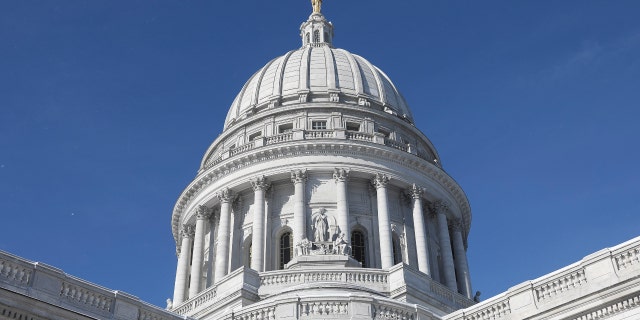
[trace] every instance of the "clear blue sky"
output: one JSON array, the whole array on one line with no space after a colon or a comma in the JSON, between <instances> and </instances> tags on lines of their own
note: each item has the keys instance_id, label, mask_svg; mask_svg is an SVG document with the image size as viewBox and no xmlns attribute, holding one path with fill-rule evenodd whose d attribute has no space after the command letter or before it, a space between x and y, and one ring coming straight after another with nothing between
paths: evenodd
<instances>
[{"instance_id":1,"label":"clear blue sky","mask_svg":"<svg viewBox=\"0 0 640 320\"><path fill-rule=\"evenodd\" d=\"M160 306L172 294L176 261L169 221L175 199L196 174L200 157L221 130L227 108L246 80L269 60L299 46L298 27L310 12L309 0L252 1L140 0L125 1L47 0L0 1L0 249L60 268L69 273L110 288L125 291ZM532 279L576 261L590 253L640 235L640 125L640 2L635 0L597 1L325 1L323 11L336 27L335 45L363 56L386 72L402 91L413 110L419 128L431 138L442 158L444 167L466 191L472 207L473 220L468 252L474 288L482 291L485 299L526 280Z\"/></svg>"}]
</instances>

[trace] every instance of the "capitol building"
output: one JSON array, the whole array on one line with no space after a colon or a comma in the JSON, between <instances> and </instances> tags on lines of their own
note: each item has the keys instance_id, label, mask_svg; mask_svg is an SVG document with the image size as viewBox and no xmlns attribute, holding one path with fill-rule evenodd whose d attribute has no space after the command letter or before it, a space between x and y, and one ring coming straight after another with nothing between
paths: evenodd
<instances>
[{"instance_id":1,"label":"capitol building","mask_svg":"<svg viewBox=\"0 0 640 320\"><path fill-rule=\"evenodd\" d=\"M175 245L177 259L174 292L166 307L155 307L125 293L107 289L66 274L58 269L0 251L0 319L125 319L129 320L218 319L255 320L288 319L480 320L507 319L640 319L640 238L595 253L571 265L534 280L523 282L496 296L480 301L473 286L473 271L467 260L468 235L472 224L472 211L462 187L444 171L436 147L417 127L409 104L387 74L363 57L333 46L334 26L321 12L321 1L314 0L312 14L300 26L300 47L268 62L245 82L229 108L222 132L205 151L197 175L178 197L170 219Z\"/></svg>"}]
</instances>

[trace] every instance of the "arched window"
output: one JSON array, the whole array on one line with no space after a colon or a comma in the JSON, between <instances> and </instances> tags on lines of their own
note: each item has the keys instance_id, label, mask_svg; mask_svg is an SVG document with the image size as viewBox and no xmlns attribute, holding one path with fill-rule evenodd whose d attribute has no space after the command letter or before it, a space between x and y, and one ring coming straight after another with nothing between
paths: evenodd
<instances>
[{"instance_id":1,"label":"arched window","mask_svg":"<svg viewBox=\"0 0 640 320\"><path fill-rule=\"evenodd\" d=\"M320 41L320 34L319 30L315 30L314 32L313 41L315 43L319 43Z\"/></svg>"},{"instance_id":2,"label":"arched window","mask_svg":"<svg viewBox=\"0 0 640 320\"><path fill-rule=\"evenodd\" d=\"M291 261L293 254L293 241L292 237L291 232L284 232L280 237L280 254L279 269L283 269L286 264Z\"/></svg>"},{"instance_id":3,"label":"arched window","mask_svg":"<svg viewBox=\"0 0 640 320\"><path fill-rule=\"evenodd\" d=\"M356 260L361 263L363 268L367 268L366 257L366 242L364 234L360 230L356 230L351 233L351 243L352 257Z\"/></svg>"},{"instance_id":4,"label":"arched window","mask_svg":"<svg viewBox=\"0 0 640 320\"><path fill-rule=\"evenodd\" d=\"M326 31L324 34L324 42L329 42L329 35Z\"/></svg>"},{"instance_id":5,"label":"arched window","mask_svg":"<svg viewBox=\"0 0 640 320\"><path fill-rule=\"evenodd\" d=\"M306 33L305 40L305 44L309 44L310 42L310 33Z\"/></svg>"},{"instance_id":6,"label":"arched window","mask_svg":"<svg viewBox=\"0 0 640 320\"><path fill-rule=\"evenodd\" d=\"M396 235L394 234L392 238L393 246L393 253L394 265L403 262L402 255L402 251L400 243L400 241Z\"/></svg>"}]
</instances>

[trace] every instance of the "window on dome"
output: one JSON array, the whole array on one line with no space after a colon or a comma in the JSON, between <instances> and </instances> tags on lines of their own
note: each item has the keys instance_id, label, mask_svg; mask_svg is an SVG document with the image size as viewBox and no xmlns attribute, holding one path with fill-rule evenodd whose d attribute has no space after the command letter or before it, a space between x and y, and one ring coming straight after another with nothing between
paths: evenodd
<instances>
[{"instance_id":1,"label":"window on dome","mask_svg":"<svg viewBox=\"0 0 640 320\"><path fill-rule=\"evenodd\" d=\"M389 130L385 128L378 128L377 132L382 134L385 136L383 137L389 138L390 136L390 132L391 134L390 130Z\"/></svg>"},{"instance_id":2,"label":"window on dome","mask_svg":"<svg viewBox=\"0 0 640 320\"><path fill-rule=\"evenodd\" d=\"M293 128L293 123L289 123L287 124L283 124L278 126L278 133L283 134L281 133L285 133L292 132Z\"/></svg>"},{"instance_id":3,"label":"window on dome","mask_svg":"<svg viewBox=\"0 0 640 320\"><path fill-rule=\"evenodd\" d=\"M279 269L283 269L286 264L291 261L293 254L293 241L292 237L291 232L286 232L280 236L280 254Z\"/></svg>"},{"instance_id":4,"label":"window on dome","mask_svg":"<svg viewBox=\"0 0 640 320\"><path fill-rule=\"evenodd\" d=\"M329 35L326 31L324 34L324 42L329 42Z\"/></svg>"},{"instance_id":5,"label":"window on dome","mask_svg":"<svg viewBox=\"0 0 640 320\"><path fill-rule=\"evenodd\" d=\"M312 130L326 130L327 128L327 122L325 121L312 121Z\"/></svg>"},{"instance_id":6,"label":"window on dome","mask_svg":"<svg viewBox=\"0 0 640 320\"><path fill-rule=\"evenodd\" d=\"M360 124L355 122L347 122L346 125L346 130L351 131L360 131Z\"/></svg>"},{"instance_id":7,"label":"window on dome","mask_svg":"<svg viewBox=\"0 0 640 320\"><path fill-rule=\"evenodd\" d=\"M315 43L319 43L320 41L320 34L319 30L315 30L314 32L313 41Z\"/></svg>"},{"instance_id":8,"label":"window on dome","mask_svg":"<svg viewBox=\"0 0 640 320\"><path fill-rule=\"evenodd\" d=\"M352 257L356 260L361 263L363 268L367 268L366 257L366 243L364 233L358 230L356 230L351 233L351 237Z\"/></svg>"},{"instance_id":9,"label":"window on dome","mask_svg":"<svg viewBox=\"0 0 640 320\"><path fill-rule=\"evenodd\" d=\"M402 256L402 252L400 244L400 241L395 233L392 237L393 253L394 265L403 262Z\"/></svg>"},{"instance_id":10,"label":"window on dome","mask_svg":"<svg viewBox=\"0 0 640 320\"><path fill-rule=\"evenodd\" d=\"M310 33L306 33L305 40L305 44L309 44L310 42Z\"/></svg>"},{"instance_id":11,"label":"window on dome","mask_svg":"<svg viewBox=\"0 0 640 320\"><path fill-rule=\"evenodd\" d=\"M251 141L256 140L256 139L261 137L262 136L262 132L261 131L259 132L254 133L250 135L249 136L249 141Z\"/></svg>"}]
</instances>

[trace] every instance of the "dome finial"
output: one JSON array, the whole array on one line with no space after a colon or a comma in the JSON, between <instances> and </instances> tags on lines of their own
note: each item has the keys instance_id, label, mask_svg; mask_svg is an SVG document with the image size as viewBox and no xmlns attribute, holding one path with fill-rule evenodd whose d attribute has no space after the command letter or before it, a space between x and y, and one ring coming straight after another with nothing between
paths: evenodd
<instances>
[{"instance_id":1,"label":"dome finial","mask_svg":"<svg viewBox=\"0 0 640 320\"><path fill-rule=\"evenodd\" d=\"M313 12L314 14L319 13L317 14L321 13L322 0L311 0L311 3L313 8Z\"/></svg>"}]
</instances>

